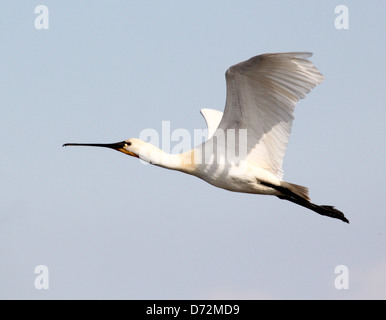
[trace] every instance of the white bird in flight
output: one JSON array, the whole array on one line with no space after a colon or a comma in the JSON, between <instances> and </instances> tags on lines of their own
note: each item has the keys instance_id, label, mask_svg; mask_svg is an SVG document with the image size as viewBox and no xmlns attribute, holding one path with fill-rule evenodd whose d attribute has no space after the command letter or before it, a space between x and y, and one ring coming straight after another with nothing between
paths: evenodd
<instances>
[{"instance_id":1,"label":"white bird in flight","mask_svg":"<svg viewBox=\"0 0 386 320\"><path fill-rule=\"evenodd\" d=\"M216 110L202 109L201 112L208 126L208 139L203 143L186 152L178 154L169 154L150 144L138 139L132 138L121 142L108 144L92 143L67 143L62 146L89 146L110 148L141 159L155 165L169 169L181 171L196 176L217 187L237 192L270 195L293 202L323 215L349 222L342 212L330 205L318 205L311 202L308 193L308 188L284 181L282 164L294 117L294 111L297 101L301 99L323 80L323 76L308 59L313 53L295 52L293 53L276 53L259 55L231 67L226 71L226 79L227 93L224 113ZM235 150L239 150L239 157L235 156Z\"/></svg>"}]
</instances>

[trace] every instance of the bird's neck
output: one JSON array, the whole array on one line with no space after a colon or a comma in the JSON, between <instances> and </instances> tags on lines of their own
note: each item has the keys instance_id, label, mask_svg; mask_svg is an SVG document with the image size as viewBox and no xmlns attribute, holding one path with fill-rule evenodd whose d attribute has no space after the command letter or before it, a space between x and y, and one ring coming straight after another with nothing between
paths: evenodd
<instances>
[{"instance_id":1,"label":"bird's neck","mask_svg":"<svg viewBox=\"0 0 386 320\"><path fill-rule=\"evenodd\" d=\"M156 147L150 144L145 144L141 149L139 155L140 159L154 165L173 170L184 171L182 172L191 173L194 169L194 151L190 150L184 153L178 154L171 154L167 153Z\"/></svg>"}]
</instances>

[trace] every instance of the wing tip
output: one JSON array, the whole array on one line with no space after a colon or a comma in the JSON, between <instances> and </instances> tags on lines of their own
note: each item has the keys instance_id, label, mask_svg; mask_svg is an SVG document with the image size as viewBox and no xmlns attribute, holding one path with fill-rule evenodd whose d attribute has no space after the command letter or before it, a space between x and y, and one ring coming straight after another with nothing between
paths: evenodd
<instances>
[{"instance_id":1,"label":"wing tip","mask_svg":"<svg viewBox=\"0 0 386 320\"><path fill-rule=\"evenodd\" d=\"M292 51L290 52L285 52L267 53L263 54L250 58L252 59L261 56L261 57L268 56L280 56L288 58L288 57L293 58L309 58L313 56L313 53L308 51Z\"/></svg>"}]
</instances>

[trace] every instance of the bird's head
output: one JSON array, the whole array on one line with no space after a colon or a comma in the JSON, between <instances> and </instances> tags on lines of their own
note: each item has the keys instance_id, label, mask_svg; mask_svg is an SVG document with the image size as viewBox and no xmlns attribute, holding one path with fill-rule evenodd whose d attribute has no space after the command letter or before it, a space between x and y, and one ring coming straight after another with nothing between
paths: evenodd
<instances>
[{"instance_id":1,"label":"bird's head","mask_svg":"<svg viewBox=\"0 0 386 320\"><path fill-rule=\"evenodd\" d=\"M103 147L113 149L134 157L139 158L141 148L146 143L138 139L132 138L121 142L104 144L98 143L66 143L62 145L65 146L84 146L99 147Z\"/></svg>"}]
</instances>

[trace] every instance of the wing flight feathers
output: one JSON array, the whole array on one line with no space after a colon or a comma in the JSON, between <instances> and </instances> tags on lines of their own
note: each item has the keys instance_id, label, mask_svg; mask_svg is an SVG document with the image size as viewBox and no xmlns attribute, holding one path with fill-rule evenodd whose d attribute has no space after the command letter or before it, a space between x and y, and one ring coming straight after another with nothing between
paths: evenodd
<instances>
[{"instance_id":1,"label":"wing flight feathers","mask_svg":"<svg viewBox=\"0 0 386 320\"><path fill-rule=\"evenodd\" d=\"M318 84L323 81L323 76L313 64L307 58L312 57L311 53L287 53L265 54L257 56L229 68L226 73L227 90L226 105L219 127L224 130L231 129L247 129L247 161L268 170L281 179L283 175L282 166L284 156L291 130L295 106L298 100L303 98Z\"/></svg>"}]
</instances>

